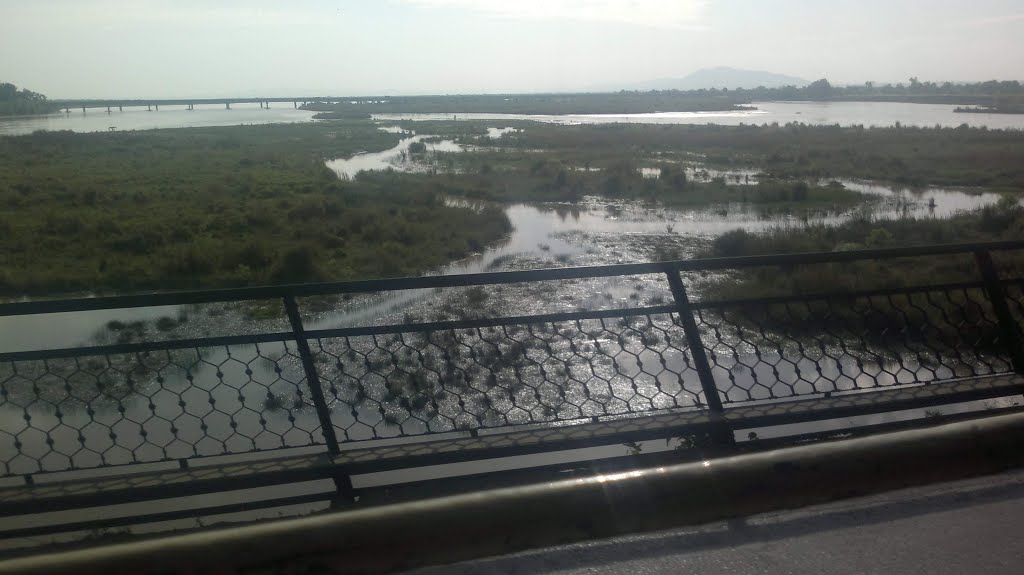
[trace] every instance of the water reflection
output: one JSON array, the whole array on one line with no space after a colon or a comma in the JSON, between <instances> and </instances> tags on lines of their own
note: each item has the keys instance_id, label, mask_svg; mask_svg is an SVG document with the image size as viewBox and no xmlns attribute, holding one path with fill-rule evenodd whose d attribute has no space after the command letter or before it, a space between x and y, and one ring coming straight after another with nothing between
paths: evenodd
<instances>
[{"instance_id":1,"label":"water reflection","mask_svg":"<svg viewBox=\"0 0 1024 575\"><path fill-rule=\"evenodd\" d=\"M510 114L458 113L456 117L462 120L523 120L562 124L640 123L645 124L711 124L728 125L800 122L806 124L854 126L892 126L896 124L923 127L954 127L964 124L975 127L987 127L991 129L1024 129L1024 114L967 114L954 112L955 105L919 104L884 102L756 102L753 110L698 112L664 112L640 114L536 115ZM383 120L452 120L452 114L406 114L378 114L373 117Z\"/></svg>"},{"instance_id":2,"label":"water reflection","mask_svg":"<svg viewBox=\"0 0 1024 575\"><path fill-rule=\"evenodd\" d=\"M432 141L433 136L425 135L416 135L408 138L401 139L397 145L381 152L358 154L349 158L338 159L327 161L326 165L343 178L353 178L361 171L394 169L404 171L424 171L428 169L427 165L417 159L414 153L410 152L410 145L424 141L427 152L460 152L464 150L462 146L450 140Z\"/></svg>"},{"instance_id":3,"label":"water reflection","mask_svg":"<svg viewBox=\"0 0 1024 575\"><path fill-rule=\"evenodd\" d=\"M254 104L233 104L229 111L222 105L196 105L194 111L178 106L166 106L151 112L143 108L125 108L123 112L115 110L109 113L102 109L90 109L84 113L79 109L67 114L62 112L43 116L11 117L0 118L0 135L20 135L42 130L50 131L67 130L78 132L105 132L113 129L118 131L197 127L225 126L304 122L311 121L315 112L293 108L291 103L273 104L270 109L262 108Z\"/></svg>"}]
</instances>

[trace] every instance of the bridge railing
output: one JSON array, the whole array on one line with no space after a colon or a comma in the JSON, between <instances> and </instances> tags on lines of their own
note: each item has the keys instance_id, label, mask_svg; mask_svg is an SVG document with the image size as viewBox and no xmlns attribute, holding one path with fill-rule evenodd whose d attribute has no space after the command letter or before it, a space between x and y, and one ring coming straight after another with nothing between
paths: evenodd
<instances>
[{"instance_id":1,"label":"bridge railing","mask_svg":"<svg viewBox=\"0 0 1024 575\"><path fill-rule=\"evenodd\" d=\"M1024 279L999 274L991 256L1024 249L1024 242L997 243L716 259L170 293L0 304L0 317L228 302L275 301L282 313L276 328L253 332L248 324L227 335L135 339L125 336L132 326L111 321L107 342L83 347L0 352L0 465L4 476L21 475L312 446L337 454L349 448L592 423L659 414L689 413L728 414L731 408L903 388L921 388L965 378L1020 372L1024 367L1021 333L1024 314ZM706 274L746 281L736 271L768 266L783 274L799 266L841 266L865 259L897 265L923 257L968 258L971 276L957 282L741 299L718 299L694 286ZM459 291L453 319L310 329L307 306L326 296L432 289ZM587 309L558 310L557 290L527 292L542 313L507 315L491 313L481 301L488 291L555 281L574 282L590 290L601 277L631 285L646 280L646 289L666 296L624 298ZM710 440L731 442L733 430L725 426Z\"/></svg>"}]
</instances>

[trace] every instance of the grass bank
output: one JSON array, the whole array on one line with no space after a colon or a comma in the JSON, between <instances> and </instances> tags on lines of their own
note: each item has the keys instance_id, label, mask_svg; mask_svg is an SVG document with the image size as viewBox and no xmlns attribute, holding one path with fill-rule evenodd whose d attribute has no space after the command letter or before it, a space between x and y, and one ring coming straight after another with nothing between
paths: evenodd
<instances>
[{"instance_id":1,"label":"grass bank","mask_svg":"<svg viewBox=\"0 0 1024 575\"><path fill-rule=\"evenodd\" d=\"M97 134L42 132L26 136L0 138L0 294L9 296L216 287L413 275L483 248L509 231L509 222L500 210L477 210L448 206L432 187L388 180L341 182L323 163L324 159L393 147L399 138L364 121L297 125L204 128Z\"/></svg>"},{"instance_id":2,"label":"grass bank","mask_svg":"<svg viewBox=\"0 0 1024 575\"><path fill-rule=\"evenodd\" d=\"M856 218L836 226L814 225L776 228L762 234L736 230L721 235L712 242L704 257L726 257L769 254L840 251L855 249L1013 240L1024 238L1024 209L1015 198L1006 197L997 204L946 219L884 219ZM714 290L716 296L724 299L903 287L980 279L973 256L966 254L959 256L924 257L901 260L865 261L836 264L796 266L781 270L776 267L758 268L721 280ZM1009 277L1021 277L1024 273L1024 257L1017 253L995 254L1001 271Z\"/></svg>"}]
</instances>

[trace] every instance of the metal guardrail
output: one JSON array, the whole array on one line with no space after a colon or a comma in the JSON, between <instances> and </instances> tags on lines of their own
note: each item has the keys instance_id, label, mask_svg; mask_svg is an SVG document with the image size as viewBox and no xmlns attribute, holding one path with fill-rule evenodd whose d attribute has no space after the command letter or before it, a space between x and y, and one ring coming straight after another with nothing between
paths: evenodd
<instances>
[{"instance_id":1,"label":"metal guardrail","mask_svg":"<svg viewBox=\"0 0 1024 575\"><path fill-rule=\"evenodd\" d=\"M800 507L918 485L996 473L1024 465L1024 414L1018 413L907 431L655 468L514 487L371 508L98 546L91 548L0 561L0 574L28 575L58 573L69 575L128 573L140 574L345 572L360 573L389 573L633 533L660 530Z\"/></svg>"},{"instance_id":2,"label":"metal guardrail","mask_svg":"<svg viewBox=\"0 0 1024 575\"><path fill-rule=\"evenodd\" d=\"M1021 328L1024 315L1024 280L999 278L990 253L1024 249L1024 241L994 243L733 258L216 290L0 304L0 316L9 316L272 299L281 301L290 330L283 331L0 353L0 475L30 477L38 473L318 445L337 455L344 445L376 440L571 424L670 411L705 410L715 414L737 405L933 383L965 377L1018 372L1024 368ZM630 308L309 330L304 325L299 303L303 297L646 275L663 276L672 299L666 304ZM730 301L690 301L681 273L973 253L978 279L959 283ZM732 430L722 429L715 440L731 441Z\"/></svg>"}]
</instances>

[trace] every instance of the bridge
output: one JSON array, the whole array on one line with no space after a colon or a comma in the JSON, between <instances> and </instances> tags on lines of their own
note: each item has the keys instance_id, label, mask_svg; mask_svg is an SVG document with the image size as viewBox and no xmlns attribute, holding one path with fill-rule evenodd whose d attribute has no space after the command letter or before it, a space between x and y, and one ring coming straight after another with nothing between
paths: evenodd
<instances>
[{"instance_id":1,"label":"bridge","mask_svg":"<svg viewBox=\"0 0 1024 575\"><path fill-rule=\"evenodd\" d=\"M1024 278L1014 275L1024 241L714 259L25 302L0 303L0 316L40 316L59 322L62 314L178 305L220 319L226 306L249 302L280 310L279 320L186 338L170 329L133 340L128 325L111 322L111 340L84 347L0 352L0 517L8 520L0 538L12 539L319 503L338 509L373 509L375 505L559 477L616 473L643 465L699 464L682 475L701 473L699 462L861 436L963 422L982 416L1017 417L994 426L991 441L949 433L947 442L914 435L881 456L894 468L923 479L953 472L941 452L995 455L1019 441L1024 383ZM667 299L639 302L512 316L450 303L435 311L455 317L407 318L401 322L310 329L314 312L366 294L449 293L455 302L479 301L479 290L606 281L659 283ZM929 258L956 263L967 277L903 286L727 300L694 290L694 279L761 268L780 272L873 262L892 268ZM877 473L808 447L782 468L779 459L756 459L745 478L726 488L733 501L807 500L807 482L835 481L827 497L850 492L852 483L891 486L906 479ZM175 510L146 507L129 515L101 513L105 506L150 503L272 487L271 494L245 501L210 499ZM562 509L574 496L570 486L538 499ZM882 443L857 443L858 461L870 461ZM676 497L673 509L704 509L692 499ZM39 514L73 513L45 522L22 522ZM318 481L318 491L296 491L287 486ZM612 497L601 488L578 501ZM657 484L668 490L676 476L667 475ZM753 490L753 480L771 489ZM353 526L371 516L355 515Z\"/></svg>"},{"instance_id":2,"label":"bridge","mask_svg":"<svg viewBox=\"0 0 1024 575\"><path fill-rule=\"evenodd\" d=\"M314 102L332 103L353 99L334 96L295 96L293 97L276 97L260 98L252 97L189 99L105 99L51 100L52 104L68 113L72 110L81 108L84 113L88 109L101 109L105 108L107 112L112 112L115 108L121 112L126 107L145 107L150 111L159 111L160 106L169 107L183 107L188 110L194 110L195 105L223 105L226 109L230 109L232 104L259 104L261 108L269 108L272 103L292 103L294 108Z\"/></svg>"}]
</instances>

